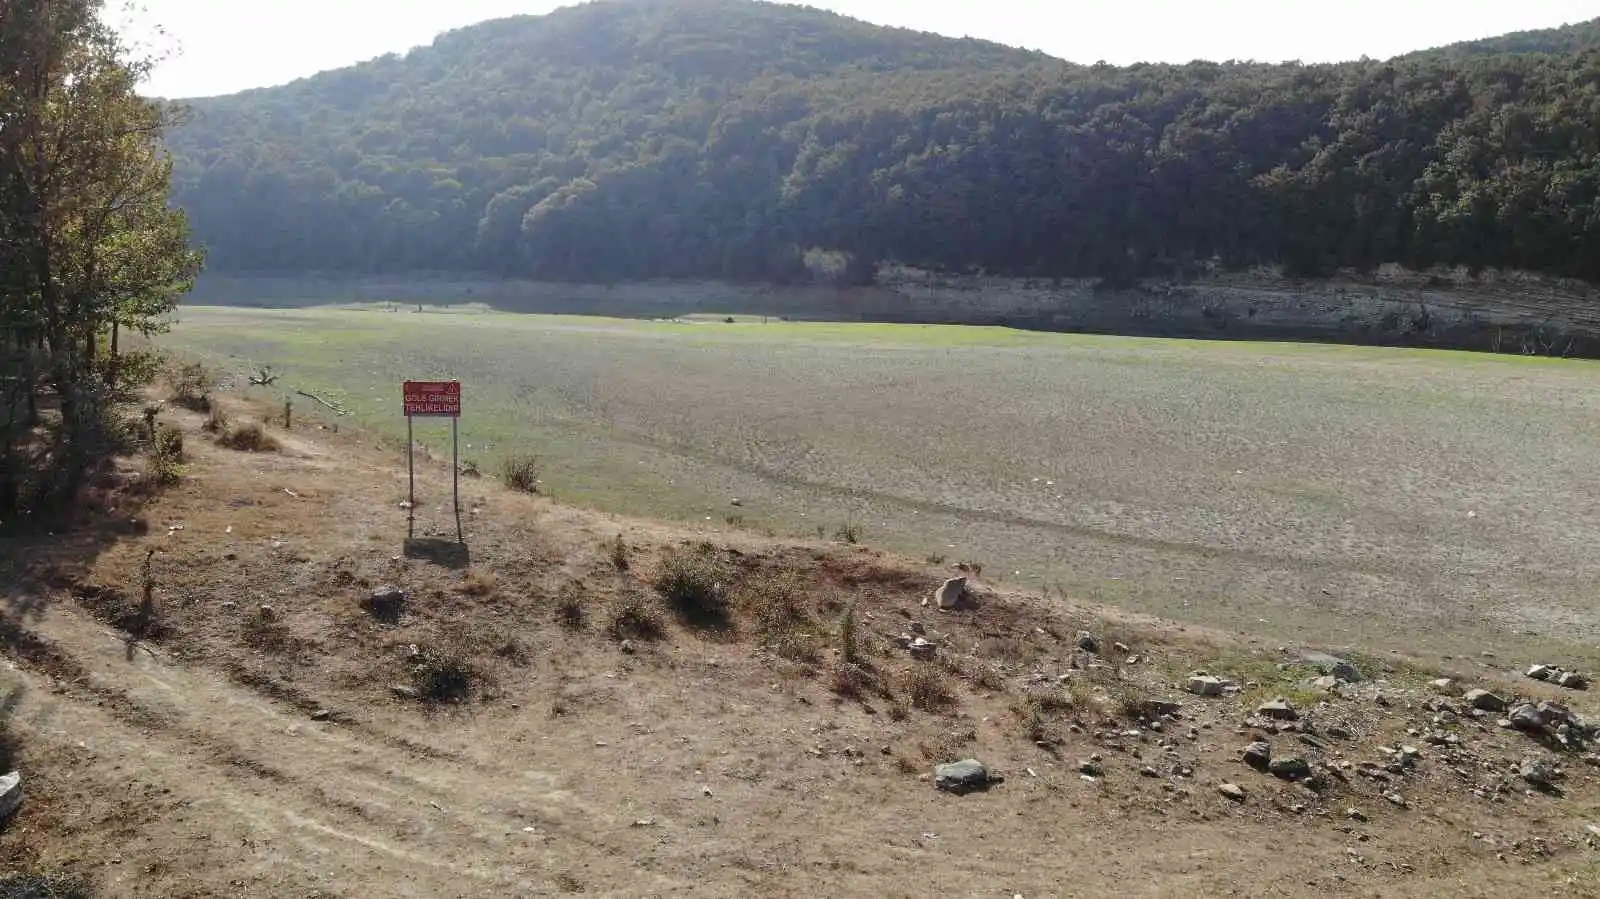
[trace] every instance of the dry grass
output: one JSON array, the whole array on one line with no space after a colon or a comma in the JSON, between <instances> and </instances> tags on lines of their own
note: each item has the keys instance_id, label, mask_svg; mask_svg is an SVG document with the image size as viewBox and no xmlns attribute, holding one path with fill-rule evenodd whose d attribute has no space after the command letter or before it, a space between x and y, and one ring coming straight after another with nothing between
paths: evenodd
<instances>
[{"instance_id":1,"label":"dry grass","mask_svg":"<svg viewBox=\"0 0 1600 899\"><path fill-rule=\"evenodd\" d=\"M275 655L285 654L295 648L296 642L285 624L277 619L275 615L259 610L244 617L241 622L240 639L244 644L264 653Z\"/></svg>"},{"instance_id":2,"label":"dry grass","mask_svg":"<svg viewBox=\"0 0 1600 899\"><path fill-rule=\"evenodd\" d=\"M726 565L714 556L712 549L702 547L695 549L680 549L669 554L662 560L662 569L651 583L679 618L689 626L722 629L730 624L728 588L731 573Z\"/></svg>"},{"instance_id":3,"label":"dry grass","mask_svg":"<svg viewBox=\"0 0 1600 899\"><path fill-rule=\"evenodd\" d=\"M944 711L955 704L955 695L948 680L939 668L930 664L918 664L911 667L903 677L903 691L913 708L931 712Z\"/></svg>"},{"instance_id":4,"label":"dry grass","mask_svg":"<svg viewBox=\"0 0 1600 899\"><path fill-rule=\"evenodd\" d=\"M570 631L582 631L587 623L586 597L581 587L570 584L563 588L557 598L555 609L556 620L564 628Z\"/></svg>"},{"instance_id":5,"label":"dry grass","mask_svg":"<svg viewBox=\"0 0 1600 899\"><path fill-rule=\"evenodd\" d=\"M752 579L741 585L736 596L736 605L742 613L751 617L761 641L784 658L806 664L815 664L821 660L821 650L815 635L815 623L808 607L808 598L814 588L802 580L795 572L785 571L770 577Z\"/></svg>"},{"instance_id":6,"label":"dry grass","mask_svg":"<svg viewBox=\"0 0 1600 899\"><path fill-rule=\"evenodd\" d=\"M501 462L501 479L508 488L524 493L535 494L539 492L540 481L539 477L540 467L537 457L523 453L510 453Z\"/></svg>"},{"instance_id":7,"label":"dry grass","mask_svg":"<svg viewBox=\"0 0 1600 899\"><path fill-rule=\"evenodd\" d=\"M491 572L478 569L470 569L465 575L462 581L456 588L457 593L476 598L486 598L494 595L498 589L498 581L495 575Z\"/></svg>"},{"instance_id":8,"label":"dry grass","mask_svg":"<svg viewBox=\"0 0 1600 899\"><path fill-rule=\"evenodd\" d=\"M217 436L216 441L222 447L244 452L278 452L281 448L279 441L268 433L261 424L252 422L225 431Z\"/></svg>"},{"instance_id":9,"label":"dry grass","mask_svg":"<svg viewBox=\"0 0 1600 899\"><path fill-rule=\"evenodd\" d=\"M649 598L635 590L625 589L613 602L607 614L606 631L615 640L632 639L657 640L665 636L665 623L660 612Z\"/></svg>"},{"instance_id":10,"label":"dry grass","mask_svg":"<svg viewBox=\"0 0 1600 899\"><path fill-rule=\"evenodd\" d=\"M424 647L411 661L411 679L423 700L440 703L462 703L470 700L474 689L481 677L481 673L462 646L448 645Z\"/></svg>"}]
</instances>

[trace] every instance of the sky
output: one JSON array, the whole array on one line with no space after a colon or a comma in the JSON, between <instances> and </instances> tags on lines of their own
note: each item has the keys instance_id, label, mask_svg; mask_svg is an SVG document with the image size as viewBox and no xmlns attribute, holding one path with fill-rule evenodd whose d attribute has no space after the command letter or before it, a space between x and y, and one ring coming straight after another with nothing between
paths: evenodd
<instances>
[{"instance_id":1,"label":"sky","mask_svg":"<svg viewBox=\"0 0 1600 899\"><path fill-rule=\"evenodd\" d=\"M1410 51L1521 30L1552 27L1600 17L1600 0L1125 0L811 0L808 4L879 24L913 28L957 37L970 36L1037 50L1080 63L1186 62L1193 59L1322 62L1395 56ZM132 0L142 8L131 13L112 0L113 18L136 46L163 57L144 87L148 94L172 98L207 96L272 85L428 43L439 33L489 19L525 13L541 14L571 3L564 0Z\"/></svg>"}]
</instances>

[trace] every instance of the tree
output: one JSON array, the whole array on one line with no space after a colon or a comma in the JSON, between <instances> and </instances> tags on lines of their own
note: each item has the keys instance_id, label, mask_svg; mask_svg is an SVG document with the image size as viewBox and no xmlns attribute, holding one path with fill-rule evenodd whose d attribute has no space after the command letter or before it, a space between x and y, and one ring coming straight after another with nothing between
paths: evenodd
<instances>
[{"instance_id":1,"label":"tree","mask_svg":"<svg viewBox=\"0 0 1600 899\"><path fill-rule=\"evenodd\" d=\"M198 273L202 256L189 247L186 216L168 204L172 169L161 143L162 132L175 121L175 108L140 97L135 90L150 63L133 59L103 18L97 0L12 0L0 8L0 255L7 346L18 360L19 383L31 397L39 378L54 391L59 413L52 450L37 456L51 461L47 486L26 498L12 476L0 494L0 515L8 520L19 502L54 508L76 493L87 469L107 447L106 418L124 384L115 360L121 330L155 333ZM21 442L32 433L19 428L15 402L9 402L5 444L8 473L23 469Z\"/></svg>"}]
</instances>

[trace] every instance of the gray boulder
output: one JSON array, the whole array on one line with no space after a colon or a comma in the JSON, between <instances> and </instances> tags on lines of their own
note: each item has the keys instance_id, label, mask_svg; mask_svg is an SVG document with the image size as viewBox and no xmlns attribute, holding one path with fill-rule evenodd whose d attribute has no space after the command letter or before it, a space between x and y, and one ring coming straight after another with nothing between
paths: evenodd
<instances>
[{"instance_id":1,"label":"gray boulder","mask_svg":"<svg viewBox=\"0 0 1600 899\"><path fill-rule=\"evenodd\" d=\"M935 592L935 598L938 608L942 610L953 610L962 607L967 599L967 579L964 575L947 579Z\"/></svg>"},{"instance_id":2,"label":"gray boulder","mask_svg":"<svg viewBox=\"0 0 1600 899\"><path fill-rule=\"evenodd\" d=\"M1270 719L1288 721L1297 720L1300 716L1287 699L1280 697L1274 700L1262 704L1257 708L1258 713Z\"/></svg>"},{"instance_id":3,"label":"gray boulder","mask_svg":"<svg viewBox=\"0 0 1600 899\"><path fill-rule=\"evenodd\" d=\"M990 785L1002 779L992 774L982 762L975 759L967 759L961 761L938 765L934 768L935 786L941 790L958 794L987 789Z\"/></svg>"},{"instance_id":4,"label":"gray boulder","mask_svg":"<svg viewBox=\"0 0 1600 899\"><path fill-rule=\"evenodd\" d=\"M1543 681L1549 681L1555 678L1560 671L1552 666L1540 664L1532 665L1525 673L1525 676L1532 679Z\"/></svg>"},{"instance_id":5,"label":"gray boulder","mask_svg":"<svg viewBox=\"0 0 1600 899\"><path fill-rule=\"evenodd\" d=\"M1218 677L1205 675L1197 675L1189 678L1187 682L1187 688L1190 693L1201 696L1221 696L1228 681Z\"/></svg>"},{"instance_id":6,"label":"gray boulder","mask_svg":"<svg viewBox=\"0 0 1600 899\"><path fill-rule=\"evenodd\" d=\"M1577 672L1569 671L1560 674L1555 681L1559 687L1577 690L1585 690L1588 686L1588 679L1582 674Z\"/></svg>"},{"instance_id":7,"label":"gray boulder","mask_svg":"<svg viewBox=\"0 0 1600 899\"><path fill-rule=\"evenodd\" d=\"M1358 667L1348 660L1325 653L1313 651L1302 651L1299 657L1301 662L1347 683L1359 683L1366 679Z\"/></svg>"},{"instance_id":8,"label":"gray boulder","mask_svg":"<svg viewBox=\"0 0 1600 899\"><path fill-rule=\"evenodd\" d=\"M1298 757L1284 757L1271 760L1268 768L1268 773L1280 778L1293 781L1303 780L1310 777L1312 773L1311 765L1304 758Z\"/></svg>"},{"instance_id":9,"label":"gray boulder","mask_svg":"<svg viewBox=\"0 0 1600 899\"><path fill-rule=\"evenodd\" d=\"M1465 702L1473 708L1488 712L1504 712L1507 708L1507 703L1505 699L1487 690L1481 689L1474 689L1467 692L1463 697Z\"/></svg>"},{"instance_id":10,"label":"gray boulder","mask_svg":"<svg viewBox=\"0 0 1600 899\"><path fill-rule=\"evenodd\" d=\"M20 772L14 771L0 777L0 823L4 822L16 813L22 802L22 780Z\"/></svg>"},{"instance_id":11,"label":"gray boulder","mask_svg":"<svg viewBox=\"0 0 1600 899\"><path fill-rule=\"evenodd\" d=\"M1076 644L1079 649L1091 653L1098 653L1099 649L1098 641L1089 631L1080 631L1076 638Z\"/></svg>"},{"instance_id":12,"label":"gray boulder","mask_svg":"<svg viewBox=\"0 0 1600 899\"><path fill-rule=\"evenodd\" d=\"M1249 744L1243 751L1242 758L1245 763L1256 770L1264 772L1268 770L1271 760L1271 745L1263 741L1259 741Z\"/></svg>"}]
</instances>

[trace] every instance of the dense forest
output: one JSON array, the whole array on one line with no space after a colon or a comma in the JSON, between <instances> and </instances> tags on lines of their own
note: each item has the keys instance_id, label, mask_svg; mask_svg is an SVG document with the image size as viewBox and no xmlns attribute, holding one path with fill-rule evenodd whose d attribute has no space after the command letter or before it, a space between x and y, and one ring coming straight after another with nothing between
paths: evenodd
<instances>
[{"instance_id":1,"label":"dense forest","mask_svg":"<svg viewBox=\"0 0 1600 899\"><path fill-rule=\"evenodd\" d=\"M504 19L444 34L430 46L268 89L191 102L191 122L169 138L177 159L176 190L216 270L243 272L460 270L578 281L701 276L740 279L871 279L875 265L892 262L944 271L1125 279L1267 263L1304 275L1393 263L1529 270L1600 281L1600 21L1381 60L1322 65L1194 62L1186 65L1079 65L988 43L882 28L811 9L734 0L605 0L541 16Z\"/></svg>"}]
</instances>

